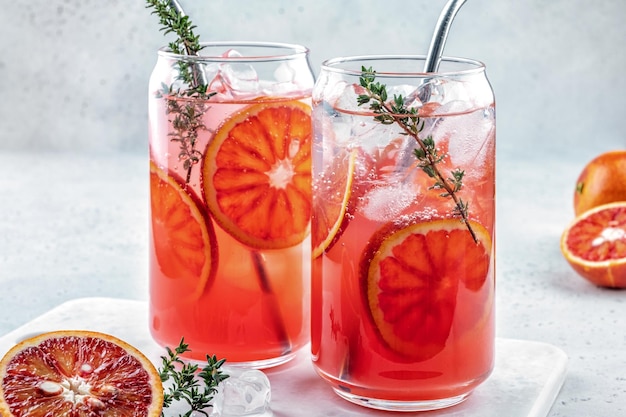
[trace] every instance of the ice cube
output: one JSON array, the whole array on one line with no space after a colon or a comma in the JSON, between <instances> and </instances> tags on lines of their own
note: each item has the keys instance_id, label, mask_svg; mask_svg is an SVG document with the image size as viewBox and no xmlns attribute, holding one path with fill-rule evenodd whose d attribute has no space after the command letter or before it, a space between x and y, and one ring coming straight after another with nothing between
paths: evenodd
<instances>
[{"instance_id":1,"label":"ice cube","mask_svg":"<svg viewBox=\"0 0 626 417\"><path fill-rule=\"evenodd\" d=\"M409 183L401 183L397 183L373 188L363 199L364 203L361 209L363 213L367 218L375 221L388 222L398 219L402 212L412 204L418 196L416 187Z\"/></svg>"},{"instance_id":2,"label":"ice cube","mask_svg":"<svg viewBox=\"0 0 626 417\"><path fill-rule=\"evenodd\" d=\"M283 62L275 69L274 74L275 80L281 83L292 83L296 76L296 70L291 66L289 62Z\"/></svg>"},{"instance_id":3,"label":"ice cube","mask_svg":"<svg viewBox=\"0 0 626 417\"><path fill-rule=\"evenodd\" d=\"M259 80L259 89L264 95L273 96L288 96L289 94L301 92L303 89L296 84L297 72L298 70L288 62L282 62L273 72L273 79Z\"/></svg>"},{"instance_id":4,"label":"ice cube","mask_svg":"<svg viewBox=\"0 0 626 417\"><path fill-rule=\"evenodd\" d=\"M266 375L261 371L253 369L242 369L231 367L225 367L224 372L231 376L222 382L221 382L214 400L212 417L237 417L241 416L268 417L274 416L270 407L271 393L271 389L270 382Z\"/></svg>"},{"instance_id":5,"label":"ice cube","mask_svg":"<svg viewBox=\"0 0 626 417\"><path fill-rule=\"evenodd\" d=\"M395 97L401 96L406 107L410 109L414 107L418 108L422 106L419 96L419 90L416 85L412 84L408 85L403 84L399 85L389 86L387 88L388 101L391 102L395 100Z\"/></svg>"},{"instance_id":6,"label":"ice cube","mask_svg":"<svg viewBox=\"0 0 626 417\"><path fill-rule=\"evenodd\" d=\"M257 73L252 65L242 62L232 62L220 64L219 74L226 88L232 93L234 97L240 97L242 94L245 95L257 94L260 90ZM240 53L234 50L229 50L224 55L225 57L232 58L243 57Z\"/></svg>"},{"instance_id":7,"label":"ice cube","mask_svg":"<svg viewBox=\"0 0 626 417\"><path fill-rule=\"evenodd\" d=\"M482 166L491 155L490 139L494 134L494 126L489 111L483 109L479 109L470 113L461 114L456 116L441 118L434 129L432 133L435 138L449 138L448 151L453 166L457 166L469 168ZM457 113L462 110L466 110L468 104L464 102L455 101L441 107L446 107L446 113Z\"/></svg>"},{"instance_id":8,"label":"ice cube","mask_svg":"<svg viewBox=\"0 0 626 417\"><path fill-rule=\"evenodd\" d=\"M365 112L369 111L369 104L364 104L359 106L357 98L360 94L364 93L363 87L355 84L345 84L338 83L333 92L337 97L334 105L336 109L344 111L357 112Z\"/></svg>"}]
</instances>

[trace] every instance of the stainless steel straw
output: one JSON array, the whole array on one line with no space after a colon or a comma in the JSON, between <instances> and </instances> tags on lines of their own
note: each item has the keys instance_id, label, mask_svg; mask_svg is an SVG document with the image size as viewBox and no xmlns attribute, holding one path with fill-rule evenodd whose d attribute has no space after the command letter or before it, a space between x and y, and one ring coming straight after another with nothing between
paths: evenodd
<instances>
[{"instance_id":1,"label":"stainless steel straw","mask_svg":"<svg viewBox=\"0 0 626 417\"><path fill-rule=\"evenodd\" d=\"M436 72L438 69L451 24L461 6L467 1L465 0L449 0L442 11L440 15L434 31L428 53L427 54L424 67L424 72L429 73Z\"/></svg>"}]
</instances>

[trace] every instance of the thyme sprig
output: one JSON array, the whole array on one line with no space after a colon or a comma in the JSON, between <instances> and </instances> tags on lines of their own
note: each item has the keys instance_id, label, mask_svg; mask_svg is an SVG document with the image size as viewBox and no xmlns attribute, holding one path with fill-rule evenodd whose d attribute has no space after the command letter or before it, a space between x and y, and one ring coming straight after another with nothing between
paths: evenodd
<instances>
[{"instance_id":1,"label":"thyme sprig","mask_svg":"<svg viewBox=\"0 0 626 417\"><path fill-rule=\"evenodd\" d=\"M217 385L230 376L220 370L221 366L225 363L225 359L217 360L216 356L206 355L207 363L201 370L197 364L184 362L179 356L191 350L182 338L178 347L173 350L167 346L167 356L161 356L162 366L158 371L162 382L172 382L164 391L163 405L164 409L169 408L174 402L183 401L188 404L190 410L177 417L191 417L195 411L208 417L209 415L205 410L212 407L211 402L217 392ZM161 417L165 416L163 411Z\"/></svg>"},{"instance_id":2,"label":"thyme sprig","mask_svg":"<svg viewBox=\"0 0 626 417\"><path fill-rule=\"evenodd\" d=\"M176 35L176 39L168 44L169 49L174 53L180 55L197 55L203 48L199 40L199 35L195 34L194 30L196 27L191 21L189 17L180 13L180 11L173 7L169 0L147 0L147 7L154 9L152 14L158 15L161 28L165 35L172 33ZM204 97L207 93L208 86L203 76L202 69L183 61L179 61L178 65L181 79L191 87L184 93L188 96L195 96Z\"/></svg>"},{"instance_id":3,"label":"thyme sprig","mask_svg":"<svg viewBox=\"0 0 626 417\"><path fill-rule=\"evenodd\" d=\"M162 85L162 90L156 93L157 98L161 98L166 97L166 114L171 116L170 122L174 130L168 134L171 141L179 143L179 150L178 159L183 162L183 167L187 172L186 179L186 183L189 183L191 176L191 170L193 166L201 161L202 153L195 146L201 131L207 130L202 119L208 108L207 104L203 101L199 100L176 100L170 98L177 96L172 86Z\"/></svg>"},{"instance_id":4,"label":"thyme sprig","mask_svg":"<svg viewBox=\"0 0 626 417\"><path fill-rule=\"evenodd\" d=\"M445 176L437 166L447 155L439 153L432 135L422 139L420 135L424 127L424 123L418 115L418 109L414 107L408 108L405 103L405 98L401 95L394 95L393 99L389 99L386 85L376 81L376 72L370 67L362 66L360 80L360 84L365 90L365 94L361 94L356 98L359 106L369 104L369 108L375 114L374 119L384 125L398 124L406 135L413 137L419 146L413 151L418 161L418 167L434 180L434 184L428 188L442 191L439 196L452 199L454 204L453 216L460 217L468 229L474 241L478 241L474 231L469 221L469 204L461 199L457 194L462 188L465 171L459 168L452 170L449 177Z\"/></svg>"},{"instance_id":5,"label":"thyme sprig","mask_svg":"<svg viewBox=\"0 0 626 417\"><path fill-rule=\"evenodd\" d=\"M181 59L176 64L178 71L177 79L185 84L184 88L176 88L172 85L163 85L161 91L157 92L157 98L165 98L167 102L166 113L172 117L170 121L174 129L169 135L171 141L179 143L180 149L178 157L186 171L186 183L190 182L192 167L201 160L202 153L194 148L200 131L207 129L202 120L202 116L209 109L205 102L216 93L208 92L208 86L201 66ZM194 33L195 28L188 16L182 14L167 0L147 0L147 8L154 8L152 14L157 15L165 35L176 34L176 39L168 44L169 49L175 54L184 55L197 55L203 48L199 40L199 36Z\"/></svg>"}]
</instances>

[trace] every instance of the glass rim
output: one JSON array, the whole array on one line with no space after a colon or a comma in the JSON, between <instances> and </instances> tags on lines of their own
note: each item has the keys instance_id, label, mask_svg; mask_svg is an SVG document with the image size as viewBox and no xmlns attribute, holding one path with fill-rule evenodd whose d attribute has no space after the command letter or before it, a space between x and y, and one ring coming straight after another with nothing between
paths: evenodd
<instances>
[{"instance_id":1,"label":"glass rim","mask_svg":"<svg viewBox=\"0 0 626 417\"><path fill-rule=\"evenodd\" d=\"M440 58L442 63L454 63L467 65L467 68L452 70L432 72L424 72L423 70L411 71L379 71L374 67L377 76L381 77L396 78L424 78L436 76L444 76L448 77L472 75L485 72L487 66L481 61L467 58L450 56L444 56ZM395 55L363 55L339 57L328 59L322 62L321 69L327 71L344 75L361 76L362 72L360 67L355 69L338 67L340 64L361 62L360 63L383 61L413 61L417 63L423 63L426 59L426 55L411 55L403 54Z\"/></svg>"},{"instance_id":2,"label":"glass rim","mask_svg":"<svg viewBox=\"0 0 626 417\"><path fill-rule=\"evenodd\" d=\"M210 41L208 42L199 42L203 49L200 50L199 55L191 55L179 54L172 52L169 46L164 46L158 49L158 55L164 57L180 60L211 62L262 62L279 61L295 59L307 56L310 52L308 48L302 45L298 44L275 42L253 41ZM266 49L268 53L237 57L226 57L222 55L227 49L235 49L238 47ZM221 48L220 55L203 53L207 48ZM276 51L275 55L269 52Z\"/></svg>"}]
</instances>

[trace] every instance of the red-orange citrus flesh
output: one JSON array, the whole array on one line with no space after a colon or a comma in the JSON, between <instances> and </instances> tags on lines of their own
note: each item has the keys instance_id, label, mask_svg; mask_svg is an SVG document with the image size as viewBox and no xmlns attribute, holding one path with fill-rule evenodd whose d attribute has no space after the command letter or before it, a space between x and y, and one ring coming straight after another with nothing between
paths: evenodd
<instances>
[{"instance_id":1,"label":"red-orange citrus flesh","mask_svg":"<svg viewBox=\"0 0 626 417\"><path fill-rule=\"evenodd\" d=\"M338 239L349 222L349 215L353 208L351 196L351 190L355 168L356 152L346 152L345 158L334 157L332 162L316 180L316 191L312 197L313 204L312 221L312 258L314 259L333 246Z\"/></svg>"},{"instance_id":2,"label":"red-orange citrus flesh","mask_svg":"<svg viewBox=\"0 0 626 417\"><path fill-rule=\"evenodd\" d=\"M562 253L575 271L586 279L599 286L615 288L626 288L626 201L601 205L585 212L575 219L563 232L560 245Z\"/></svg>"},{"instance_id":3,"label":"red-orange citrus flesh","mask_svg":"<svg viewBox=\"0 0 626 417\"><path fill-rule=\"evenodd\" d=\"M202 171L204 196L212 216L221 227L239 241L255 249L279 249L294 246L303 241L309 231L311 211L311 142L312 138L310 106L298 101L257 103L249 106L225 121L206 148Z\"/></svg>"},{"instance_id":4,"label":"red-orange citrus flesh","mask_svg":"<svg viewBox=\"0 0 626 417\"><path fill-rule=\"evenodd\" d=\"M443 349L449 335L456 307L457 293L461 285L472 291L480 290L488 274L491 261L491 240L487 231L478 223L470 222L479 242L474 241L466 225L457 219L446 219L404 225L390 224L382 229L371 242L362 259L361 266L363 293L372 320L379 334L390 349L408 360L417 361L429 359Z\"/></svg>"},{"instance_id":5,"label":"red-orange citrus flesh","mask_svg":"<svg viewBox=\"0 0 626 417\"><path fill-rule=\"evenodd\" d=\"M212 224L201 207L198 198L191 189L184 186L182 180L175 175L166 173L151 162L150 167L151 213L153 241L155 252L159 267L165 276L175 279L180 280L181 284L189 288L192 294L196 299L202 293L207 285L214 278L217 260L217 245Z\"/></svg>"},{"instance_id":6,"label":"red-orange citrus flesh","mask_svg":"<svg viewBox=\"0 0 626 417\"><path fill-rule=\"evenodd\" d=\"M614 150L600 154L587 163L577 180L573 199L575 215L577 216L590 209L605 204L618 201L626 201L626 150Z\"/></svg>"},{"instance_id":7,"label":"red-orange citrus flesh","mask_svg":"<svg viewBox=\"0 0 626 417\"><path fill-rule=\"evenodd\" d=\"M8 351L0 362L0 414L4 417L85 417L108 416L150 417L160 416L163 404L163 387L158 373L154 366L139 350L125 342L110 335L89 331L58 331L41 334L21 342Z\"/></svg>"}]
</instances>

